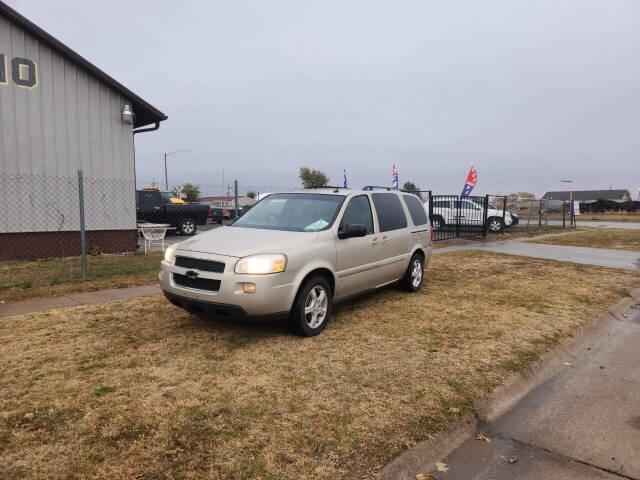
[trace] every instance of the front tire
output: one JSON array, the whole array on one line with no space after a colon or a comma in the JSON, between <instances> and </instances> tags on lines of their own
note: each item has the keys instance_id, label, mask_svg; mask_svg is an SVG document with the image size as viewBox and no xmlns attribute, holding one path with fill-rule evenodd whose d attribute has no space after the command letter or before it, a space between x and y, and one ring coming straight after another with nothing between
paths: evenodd
<instances>
[{"instance_id":1,"label":"front tire","mask_svg":"<svg viewBox=\"0 0 640 480\"><path fill-rule=\"evenodd\" d=\"M422 286L424 274L424 262L420 254L416 253L412 257L404 276L400 282L403 289L409 292L414 292L419 290Z\"/></svg>"},{"instance_id":2,"label":"front tire","mask_svg":"<svg viewBox=\"0 0 640 480\"><path fill-rule=\"evenodd\" d=\"M328 281L323 276L314 276L307 281L302 287L297 297L290 315L290 328L292 332L301 336L310 337L317 335L323 331L330 317L332 308L332 291Z\"/></svg>"},{"instance_id":3,"label":"front tire","mask_svg":"<svg viewBox=\"0 0 640 480\"><path fill-rule=\"evenodd\" d=\"M504 224L502 219L498 217L493 217L488 220L487 225L488 230L492 233L498 233L502 231L504 227Z\"/></svg>"},{"instance_id":4,"label":"front tire","mask_svg":"<svg viewBox=\"0 0 640 480\"><path fill-rule=\"evenodd\" d=\"M191 236L195 234L197 230L197 226L195 221L191 218L184 218L181 222L178 228L179 233L184 236Z\"/></svg>"}]
</instances>

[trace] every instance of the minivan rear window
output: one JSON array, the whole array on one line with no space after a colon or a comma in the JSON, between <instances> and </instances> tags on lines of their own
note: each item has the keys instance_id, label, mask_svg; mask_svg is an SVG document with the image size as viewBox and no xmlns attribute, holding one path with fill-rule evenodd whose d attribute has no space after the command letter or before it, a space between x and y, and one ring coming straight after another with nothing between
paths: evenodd
<instances>
[{"instance_id":1,"label":"minivan rear window","mask_svg":"<svg viewBox=\"0 0 640 480\"><path fill-rule=\"evenodd\" d=\"M403 195L404 200L407 207L411 216L413 222L415 226L424 225L428 223L427 216L424 207L422 203L418 197L414 195Z\"/></svg>"},{"instance_id":2,"label":"minivan rear window","mask_svg":"<svg viewBox=\"0 0 640 480\"><path fill-rule=\"evenodd\" d=\"M390 231L405 228L407 227L407 220L401 203L397 195L392 193L375 193L371 195L378 218L379 227L381 232Z\"/></svg>"}]
</instances>

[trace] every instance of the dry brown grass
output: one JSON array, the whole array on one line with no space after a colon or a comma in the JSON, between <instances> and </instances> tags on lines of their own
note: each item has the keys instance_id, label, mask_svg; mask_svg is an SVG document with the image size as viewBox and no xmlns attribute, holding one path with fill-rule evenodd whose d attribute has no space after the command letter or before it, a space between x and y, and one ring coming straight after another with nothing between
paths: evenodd
<instances>
[{"instance_id":1,"label":"dry brown grass","mask_svg":"<svg viewBox=\"0 0 640 480\"><path fill-rule=\"evenodd\" d=\"M334 318L322 334L309 340L291 336L282 325L237 324L194 317L156 297L2 319L0 326L0 478L89 478L334 479L369 478L398 453L459 419L450 407L473 412L478 401L506 377L570 335L639 282L632 272L541 260L468 251L433 257L425 287L415 295L392 288L336 309Z\"/></svg>"},{"instance_id":2,"label":"dry brown grass","mask_svg":"<svg viewBox=\"0 0 640 480\"><path fill-rule=\"evenodd\" d=\"M530 240L531 242L567 246L574 246L603 248L620 249L640 251L640 230L624 229L595 229L587 231L568 235L563 235L539 239Z\"/></svg>"},{"instance_id":3,"label":"dry brown grass","mask_svg":"<svg viewBox=\"0 0 640 480\"><path fill-rule=\"evenodd\" d=\"M67 293L133 286L156 282L162 253L155 252L148 255L136 254L88 256L87 263L88 281L81 282L81 261L79 257L57 258L32 261L8 261L0 262L0 301L18 301L32 298L58 296Z\"/></svg>"}]
</instances>

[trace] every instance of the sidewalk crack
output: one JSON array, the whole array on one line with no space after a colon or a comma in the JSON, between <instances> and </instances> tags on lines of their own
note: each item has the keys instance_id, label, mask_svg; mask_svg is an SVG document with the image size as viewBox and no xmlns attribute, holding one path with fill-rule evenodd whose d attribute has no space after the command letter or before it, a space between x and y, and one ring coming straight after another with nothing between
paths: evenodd
<instances>
[{"instance_id":1,"label":"sidewalk crack","mask_svg":"<svg viewBox=\"0 0 640 480\"><path fill-rule=\"evenodd\" d=\"M533 448L555 455L559 456L568 460L608 473L627 480L640 480L638 477L634 477L603 467L584 461L575 458L555 451L538 445L525 442L509 437L505 437L494 433L494 436L508 442L512 442L517 445Z\"/></svg>"}]
</instances>

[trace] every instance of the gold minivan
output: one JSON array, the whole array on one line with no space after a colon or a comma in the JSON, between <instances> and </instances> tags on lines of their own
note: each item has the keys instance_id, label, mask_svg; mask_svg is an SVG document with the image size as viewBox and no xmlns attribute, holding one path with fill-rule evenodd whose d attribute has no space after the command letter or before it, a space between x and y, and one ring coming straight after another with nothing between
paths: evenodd
<instances>
[{"instance_id":1,"label":"gold minivan","mask_svg":"<svg viewBox=\"0 0 640 480\"><path fill-rule=\"evenodd\" d=\"M373 189L353 190L332 187L270 194L232 224L199 234L188 240L169 247L161 264L160 279L161 288L170 302L193 313L217 317L263 319L287 318L293 332L306 336L315 336L324 329L330 317L333 304L399 281L404 289L413 292L421 288L424 270L432 252L432 232L427 213L420 199L413 194L391 189Z\"/></svg>"}]
</instances>

